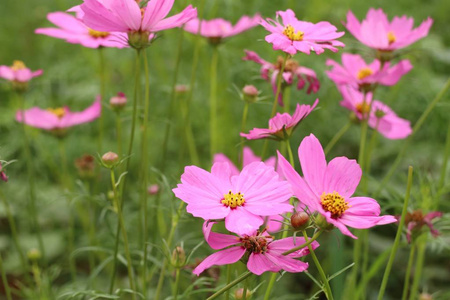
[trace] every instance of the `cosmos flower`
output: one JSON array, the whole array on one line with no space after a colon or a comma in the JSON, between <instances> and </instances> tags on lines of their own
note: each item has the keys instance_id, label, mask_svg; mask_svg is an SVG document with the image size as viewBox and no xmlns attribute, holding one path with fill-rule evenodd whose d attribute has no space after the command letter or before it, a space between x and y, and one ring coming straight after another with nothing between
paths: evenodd
<instances>
[{"instance_id":1,"label":"cosmos flower","mask_svg":"<svg viewBox=\"0 0 450 300\"><path fill-rule=\"evenodd\" d=\"M33 78L42 75L43 71L42 70L32 71L28 68L27 68L23 62L19 60L15 60L12 66L8 66L2 65L0 67L0 78L3 78L9 81L20 83L25 83L29 81Z\"/></svg>"},{"instance_id":2,"label":"cosmos flower","mask_svg":"<svg viewBox=\"0 0 450 300\"><path fill-rule=\"evenodd\" d=\"M327 164L322 146L316 137L312 134L304 138L298 149L299 158L304 177L302 178L280 153L278 153L278 164L285 177L291 185L295 195L304 206L311 212L317 212L324 217L327 223L335 226L344 234L353 238L357 238L348 230L347 226L354 228L363 229L369 228L377 225L381 225L396 222L396 218L390 215L380 216L380 207L375 199L367 197L352 197L359 183L362 173L361 168L355 160L351 160L345 157L336 157Z\"/></svg>"},{"instance_id":3,"label":"cosmos flower","mask_svg":"<svg viewBox=\"0 0 450 300\"><path fill-rule=\"evenodd\" d=\"M427 226L433 237L440 236L440 232L434 228L432 221L437 218L442 218L442 212L436 211L430 212L424 215L421 209L412 212L408 212L405 219L405 223L407 230L406 236L409 244L413 238L419 236L423 232L423 228Z\"/></svg>"},{"instance_id":4,"label":"cosmos flower","mask_svg":"<svg viewBox=\"0 0 450 300\"><path fill-rule=\"evenodd\" d=\"M299 65L298 62L292 59L287 59L285 67L282 76L282 85L287 86L291 86L296 80L296 86L298 90L303 89L308 82L307 95L312 92L316 93L320 87L320 83L317 78L316 74L313 70ZM265 80L271 82L273 92L276 96L277 88L277 81L278 75L282 67L284 60L281 56L277 58L277 62L274 64L266 61L259 57L259 56L256 52L245 50L246 55L242 60L253 61L261 65L261 77ZM283 106L283 97L280 90L278 101L281 106Z\"/></svg>"},{"instance_id":5,"label":"cosmos flower","mask_svg":"<svg viewBox=\"0 0 450 300\"><path fill-rule=\"evenodd\" d=\"M271 33L265 37L266 42L273 44L273 50L281 50L292 55L296 54L299 51L308 54L312 51L317 54L321 54L327 49L337 53L338 49L335 47L341 47L345 46L341 41L334 40L344 35L344 32L336 32L337 28L328 22L323 21L315 24L310 22L300 21L295 17L295 13L289 9L285 11L277 11L277 18L281 16L281 23L271 19L263 20L259 23Z\"/></svg>"},{"instance_id":6,"label":"cosmos flower","mask_svg":"<svg viewBox=\"0 0 450 300\"><path fill-rule=\"evenodd\" d=\"M255 128L251 130L248 134L244 133L240 133L241 136L246 138L250 140L253 139L271 138L279 140L283 140L290 137L294 129L298 126L300 122L310 114L315 108L319 101L317 98L312 106L308 105L302 105L298 104L295 111L292 116L287 113L277 113L273 118L269 120L269 129L261 128Z\"/></svg>"},{"instance_id":7,"label":"cosmos flower","mask_svg":"<svg viewBox=\"0 0 450 300\"><path fill-rule=\"evenodd\" d=\"M293 273L305 271L308 267L308 263L294 259L309 254L308 247L303 248L285 256L282 253L294 248L305 243L305 239L301 237L292 238L292 237L276 240L265 231L261 232L255 231L249 234L240 234L237 236L212 232L213 222L205 222L203 226L203 231L206 241L213 249L217 250L224 249L209 256L205 259L194 269L193 273L199 275L205 270L214 265L220 265L231 264L237 262L246 254L248 254L247 269L258 276L267 271L274 272L278 272L282 270ZM315 240L311 245L315 250L319 245Z\"/></svg>"},{"instance_id":8,"label":"cosmos flower","mask_svg":"<svg viewBox=\"0 0 450 300\"><path fill-rule=\"evenodd\" d=\"M337 85L350 85L355 88L358 88L362 90L375 84L390 86L395 85L400 79L404 75L412 69L412 66L409 60L402 60L395 65L391 66L390 62L386 62L383 66L377 58L372 63L367 64L360 55L345 53L342 56L342 66L338 63L330 59L327 60L326 64L333 67L332 70L325 71L329 78Z\"/></svg>"},{"instance_id":9,"label":"cosmos flower","mask_svg":"<svg viewBox=\"0 0 450 300\"><path fill-rule=\"evenodd\" d=\"M377 100L372 100L372 93L366 93L366 99L364 99L364 94L350 87L341 86L339 89L344 99L340 103L340 105L354 112L356 116L359 120L362 120L364 116L368 117L368 125L379 132L380 134L389 139L403 139L407 137L413 132L409 121L398 117L392 109L382 102ZM369 115L369 109L371 110Z\"/></svg>"},{"instance_id":10,"label":"cosmos flower","mask_svg":"<svg viewBox=\"0 0 450 300\"><path fill-rule=\"evenodd\" d=\"M123 48L129 46L124 42L127 37L125 33L114 33L97 31L89 28L78 18L67 13L61 12L55 12L47 14L47 19L52 23L58 27L56 28L39 28L35 30L35 34L41 34L61 39L74 44L80 44L85 47L92 48L109 47Z\"/></svg>"},{"instance_id":11,"label":"cosmos flower","mask_svg":"<svg viewBox=\"0 0 450 300\"><path fill-rule=\"evenodd\" d=\"M80 112L71 112L68 107L66 107L43 109L36 107L23 111L19 110L16 114L16 120L19 122L23 122L28 125L33 127L55 132L56 133L63 131L67 128L84 123L90 122L100 117L101 111L101 102L99 96L91 106Z\"/></svg>"},{"instance_id":12,"label":"cosmos flower","mask_svg":"<svg viewBox=\"0 0 450 300\"><path fill-rule=\"evenodd\" d=\"M225 225L226 229L239 235L248 234L258 229L264 222L263 216L267 216L284 213L292 210L292 205L285 203L292 196L288 182L279 180L279 175L270 167L261 162L250 163L237 175L233 175L231 166L226 163L214 163L210 173L195 166L187 166L181 177L181 183L173 191L178 198L187 203L187 211L196 217L200 217L207 220L225 219Z\"/></svg>"},{"instance_id":13,"label":"cosmos flower","mask_svg":"<svg viewBox=\"0 0 450 300\"><path fill-rule=\"evenodd\" d=\"M252 17L246 16L242 16L234 26L229 21L219 18L208 20L201 20L197 18L191 20L187 22L184 26L184 30L193 34L197 34L200 25L200 30L199 34L204 37L208 38L212 44L218 44L224 39L241 33L258 25L261 18L259 14Z\"/></svg>"},{"instance_id":14,"label":"cosmos flower","mask_svg":"<svg viewBox=\"0 0 450 300\"><path fill-rule=\"evenodd\" d=\"M432 18L429 18L418 27L413 29L414 20L406 16L398 17L396 15L390 23L382 9L378 9L370 8L365 19L360 23L350 10L347 14L347 22L345 26L352 34L356 38L362 43L369 47L383 51L393 51L407 46L426 36L433 22Z\"/></svg>"}]
</instances>

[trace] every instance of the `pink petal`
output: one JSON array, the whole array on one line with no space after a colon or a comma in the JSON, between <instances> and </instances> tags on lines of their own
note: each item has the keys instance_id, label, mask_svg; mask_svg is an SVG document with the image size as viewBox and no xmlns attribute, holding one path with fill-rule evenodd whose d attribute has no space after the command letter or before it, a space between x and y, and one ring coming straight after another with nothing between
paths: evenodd
<instances>
[{"instance_id":1,"label":"pink petal","mask_svg":"<svg viewBox=\"0 0 450 300\"><path fill-rule=\"evenodd\" d=\"M324 180L324 187L323 192L330 193L337 192L345 198L349 198L355 191L359 183L362 173L361 169L358 163L354 160L350 160L346 157L337 157L330 161L327 167Z\"/></svg>"},{"instance_id":2,"label":"pink petal","mask_svg":"<svg viewBox=\"0 0 450 300\"><path fill-rule=\"evenodd\" d=\"M220 265L231 264L237 262L245 253L246 249L242 247L231 247L233 248L226 249L215 253L209 256L200 263L193 271L194 274L199 275L206 269L207 269L214 265Z\"/></svg>"},{"instance_id":3,"label":"pink petal","mask_svg":"<svg viewBox=\"0 0 450 300\"><path fill-rule=\"evenodd\" d=\"M142 20L140 7L135 0L122 0L120 1L112 1L110 6L111 10L115 12L117 15L128 28L129 30L134 31L138 31L141 27L141 20Z\"/></svg>"},{"instance_id":4,"label":"pink petal","mask_svg":"<svg viewBox=\"0 0 450 300\"><path fill-rule=\"evenodd\" d=\"M212 232L212 228L215 223L216 222L211 222L205 221L203 225L203 232L205 239L211 248L215 249L216 250L220 249L240 243L240 238L236 236L224 234L220 233Z\"/></svg>"},{"instance_id":5,"label":"pink petal","mask_svg":"<svg viewBox=\"0 0 450 300\"><path fill-rule=\"evenodd\" d=\"M228 163L231 170L231 175L237 175L240 173L238 169L229 158L225 155L221 153L216 153L218 154L214 154L213 160L213 164L218 163L224 163L224 162Z\"/></svg>"},{"instance_id":6,"label":"pink petal","mask_svg":"<svg viewBox=\"0 0 450 300\"><path fill-rule=\"evenodd\" d=\"M307 183L311 188L315 195L320 195L324 190L323 186L325 173L327 168L327 164L325 159L325 155L322 147L320 143L316 137L312 134L304 138L300 145L298 149L298 153L303 174L305 179Z\"/></svg>"},{"instance_id":7,"label":"pink petal","mask_svg":"<svg viewBox=\"0 0 450 300\"><path fill-rule=\"evenodd\" d=\"M147 5L142 22L142 27L147 30L166 17L172 8L175 0L150 0Z\"/></svg>"},{"instance_id":8,"label":"pink petal","mask_svg":"<svg viewBox=\"0 0 450 300\"><path fill-rule=\"evenodd\" d=\"M305 271L308 267L308 263L303 262L299 260L294 259L289 256L284 256L279 254L275 254L268 250L265 254L266 257L275 264L280 267L280 269L293 273L301 272Z\"/></svg>"},{"instance_id":9,"label":"pink petal","mask_svg":"<svg viewBox=\"0 0 450 300\"><path fill-rule=\"evenodd\" d=\"M60 121L60 127L64 128L65 127L69 127L80 124L93 121L94 120L100 117L101 111L101 103L100 99L97 99L92 105L81 112L68 112Z\"/></svg>"},{"instance_id":10,"label":"pink petal","mask_svg":"<svg viewBox=\"0 0 450 300\"><path fill-rule=\"evenodd\" d=\"M237 234L241 236L246 235L250 235L256 231L265 221L259 216L253 214L249 212L243 207L238 207L231 209L229 214L225 219L225 225L226 229Z\"/></svg>"},{"instance_id":11,"label":"pink petal","mask_svg":"<svg viewBox=\"0 0 450 300\"><path fill-rule=\"evenodd\" d=\"M59 127L59 120L57 116L53 114L48 111L40 109L41 108L34 107L23 112L19 110L16 114L16 120L19 122L23 122L28 125L34 127L47 130L51 130Z\"/></svg>"},{"instance_id":12,"label":"pink petal","mask_svg":"<svg viewBox=\"0 0 450 300\"><path fill-rule=\"evenodd\" d=\"M184 9L181 13L174 15L168 18L162 20L157 23L151 28L148 29L153 32L174 28L182 25L192 19L196 17L197 17L197 12L196 8L194 8L190 5Z\"/></svg>"},{"instance_id":13,"label":"pink petal","mask_svg":"<svg viewBox=\"0 0 450 300\"><path fill-rule=\"evenodd\" d=\"M250 254L249 259L247 265L249 271L257 275L260 275L266 271L277 272L281 270L281 267L276 264L276 263L272 261L264 254L258 253L260 254L258 254L254 253Z\"/></svg>"}]
</instances>

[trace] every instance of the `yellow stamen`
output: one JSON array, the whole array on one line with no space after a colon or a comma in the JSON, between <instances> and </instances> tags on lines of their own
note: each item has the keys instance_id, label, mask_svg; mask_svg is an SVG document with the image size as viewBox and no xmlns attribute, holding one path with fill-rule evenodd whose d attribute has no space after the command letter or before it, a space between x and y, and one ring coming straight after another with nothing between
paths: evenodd
<instances>
[{"instance_id":1,"label":"yellow stamen","mask_svg":"<svg viewBox=\"0 0 450 300\"><path fill-rule=\"evenodd\" d=\"M387 34L389 44L391 44L395 42L396 41L396 37L394 33L391 31L390 30Z\"/></svg>"},{"instance_id":2,"label":"yellow stamen","mask_svg":"<svg viewBox=\"0 0 450 300\"><path fill-rule=\"evenodd\" d=\"M237 194L231 192L231 190L226 194L225 193L224 198L225 199L221 200L221 203L228 207L232 208L236 208L238 206L242 206L245 202L244 195L241 193L240 192L236 193Z\"/></svg>"},{"instance_id":3,"label":"yellow stamen","mask_svg":"<svg viewBox=\"0 0 450 300\"><path fill-rule=\"evenodd\" d=\"M363 102L356 104L356 109L359 113L364 114L365 114L369 113L370 105L364 102Z\"/></svg>"},{"instance_id":4,"label":"yellow stamen","mask_svg":"<svg viewBox=\"0 0 450 300\"><path fill-rule=\"evenodd\" d=\"M337 218L339 217L350 207L348 203L340 194L336 192L330 193L326 193L324 192L321 196L321 203L324 210L329 212L331 213L333 218Z\"/></svg>"},{"instance_id":5,"label":"yellow stamen","mask_svg":"<svg viewBox=\"0 0 450 300\"><path fill-rule=\"evenodd\" d=\"M358 71L357 78L359 80L361 80L373 74L373 70L367 67L366 67L362 68L362 69Z\"/></svg>"},{"instance_id":6,"label":"yellow stamen","mask_svg":"<svg viewBox=\"0 0 450 300\"><path fill-rule=\"evenodd\" d=\"M54 108L48 108L47 111L48 111L56 116L60 119L64 117L66 113L65 109L63 108L58 108L52 109Z\"/></svg>"},{"instance_id":7,"label":"yellow stamen","mask_svg":"<svg viewBox=\"0 0 450 300\"><path fill-rule=\"evenodd\" d=\"M301 41L303 40L304 32L300 31L295 31L295 29L290 25L286 25L282 33L286 36L291 40L294 41Z\"/></svg>"},{"instance_id":8,"label":"yellow stamen","mask_svg":"<svg viewBox=\"0 0 450 300\"><path fill-rule=\"evenodd\" d=\"M109 36L111 34L108 32L103 32L94 30L89 28L88 31L90 36L94 37L95 38L105 38Z\"/></svg>"},{"instance_id":9,"label":"yellow stamen","mask_svg":"<svg viewBox=\"0 0 450 300\"><path fill-rule=\"evenodd\" d=\"M18 60L14 60L12 65L11 68L13 71L17 71L22 69L26 69L26 67L24 63L22 61Z\"/></svg>"}]
</instances>

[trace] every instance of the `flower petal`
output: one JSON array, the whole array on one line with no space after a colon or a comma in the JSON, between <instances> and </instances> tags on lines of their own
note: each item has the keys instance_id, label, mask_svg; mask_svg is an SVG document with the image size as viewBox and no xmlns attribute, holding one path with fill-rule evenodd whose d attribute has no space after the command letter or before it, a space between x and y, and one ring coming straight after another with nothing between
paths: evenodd
<instances>
[{"instance_id":1,"label":"flower petal","mask_svg":"<svg viewBox=\"0 0 450 300\"><path fill-rule=\"evenodd\" d=\"M200 263L192 272L198 276L205 270L209 268L214 265L220 265L231 264L237 262L245 253L246 249L242 247L231 247L231 248L220 251L213 254L209 256Z\"/></svg>"}]
</instances>

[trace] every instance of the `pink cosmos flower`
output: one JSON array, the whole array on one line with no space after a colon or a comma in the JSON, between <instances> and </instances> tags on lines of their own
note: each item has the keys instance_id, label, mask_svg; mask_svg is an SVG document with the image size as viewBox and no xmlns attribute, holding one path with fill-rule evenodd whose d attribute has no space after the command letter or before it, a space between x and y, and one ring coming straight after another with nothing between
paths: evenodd
<instances>
[{"instance_id":1,"label":"pink cosmos flower","mask_svg":"<svg viewBox=\"0 0 450 300\"><path fill-rule=\"evenodd\" d=\"M339 89L344 99L340 103L342 106L354 112L359 121L363 119L363 115L368 117L368 125L372 128L376 130L385 137L389 139L403 139L407 137L413 132L409 121L398 117L392 109L380 101L376 100L372 100L373 93L367 93L365 101L364 100L364 94L350 87L341 86ZM369 115L369 109L372 109Z\"/></svg>"},{"instance_id":2,"label":"pink cosmos flower","mask_svg":"<svg viewBox=\"0 0 450 300\"><path fill-rule=\"evenodd\" d=\"M25 83L35 77L42 75L43 71L42 70L32 71L24 65L23 61L15 60L12 66L8 66L2 65L0 67L0 77L13 82L21 83Z\"/></svg>"},{"instance_id":3,"label":"pink cosmos flower","mask_svg":"<svg viewBox=\"0 0 450 300\"><path fill-rule=\"evenodd\" d=\"M83 0L81 7L84 13L82 17L85 24L95 30L109 32L121 32L128 33L130 45L137 48L141 48L148 44L148 35L152 32L156 32L180 26L193 18L197 17L197 10L190 5L184 9L181 13L165 18L168 14L174 4L174 0L150 0L141 8L136 0Z\"/></svg>"},{"instance_id":4,"label":"pink cosmos flower","mask_svg":"<svg viewBox=\"0 0 450 300\"><path fill-rule=\"evenodd\" d=\"M363 89L368 86L369 87L374 84L379 84L389 86L395 85L403 75L409 72L413 68L409 60L402 60L397 64L391 67L390 62L386 62L382 68L381 63L377 58L371 64L367 64L360 55L344 53L342 56L342 66L330 59L327 60L326 64L333 67L333 69L326 72L329 78L337 85L350 85L355 88Z\"/></svg>"},{"instance_id":5,"label":"pink cosmos flower","mask_svg":"<svg viewBox=\"0 0 450 300\"><path fill-rule=\"evenodd\" d=\"M298 149L299 158L304 177L302 178L280 153L278 153L278 164L285 177L291 185L294 193L301 203L306 206L310 212L317 212L325 218L328 223L333 225L339 229L342 233L353 238L357 238L348 230L347 226L354 228L363 229L369 228L375 226L396 222L395 217L388 215L380 216L380 207L375 199L367 197L352 197L359 183L362 173L361 168L355 160L351 160L345 157L336 157L327 164L322 146L316 137L312 134L304 138Z\"/></svg>"},{"instance_id":6,"label":"pink cosmos flower","mask_svg":"<svg viewBox=\"0 0 450 300\"><path fill-rule=\"evenodd\" d=\"M47 19L59 28L39 28L35 30L35 34L42 34L61 39L63 39L70 43L76 44L80 44L85 47L92 48L109 47L123 48L129 46L125 43L127 36L123 33L113 33L97 31L89 28L79 19L67 13L61 12L56 12L47 14Z\"/></svg>"},{"instance_id":7,"label":"pink cosmos flower","mask_svg":"<svg viewBox=\"0 0 450 300\"><path fill-rule=\"evenodd\" d=\"M433 22L432 18L429 18L418 27L414 29L413 28L414 19L406 16L398 17L396 15L390 23L382 9L378 9L370 8L365 19L360 23L350 10L347 14L347 22L345 26L359 41L369 47L384 51L393 51L407 46L426 36Z\"/></svg>"},{"instance_id":8,"label":"pink cosmos flower","mask_svg":"<svg viewBox=\"0 0 450 300\"><path fill-rule=\"evenodd\" d=\"M262 216L269 216L275 214L280 214L292 210L292 205L285 203L291 196L288 182L280 180L278 175L272 167L267 166L262 162L254 162L244 167L238 175L233 175L232 169L228 163L214 163L210 173L195 166L187 166L181 177L181 183L173 191L178 198L187 203L187 211L196 217L200 217L206 220L219 219L225 219L225 226L227 230L241 235L251 233L264 223Z\"/></svg>"},{"instance_id":9,"label":"pink cosmos flower","mask_svg":"<svg viewBox=\"0 0 450 300\"><path fill-rule=\"evenodd\" d=\"M282 76L282 84L289 87L296 79L297 83L297 89L300 90L304 88L307 82L309 85L307 91L307 95L312 92L316 93L320 87L320 83L317 78L316 74L313 70L299 65L297 61L288 58ZM281 56L277 58L276 64L269 63L258 56L256 52L245 50L246 55L243 60L253 61L261 65L261 76L264 80L271 81L273 92L275 95L277 91L277 81L278 75L282 67L284 60ZM280 91L278 100L279 104L283 107L283 97Z\"/></svg>"},{"instance_id":10,"label":"pink cosmos flower","mask_svg":"<svg viewBox=\"0 0 450 300\"><path fill-rule=\"evenodd\" d=\"M411 243L412 237L420 235L422 232L423 227L428 227L433 237L436 237L440 235L440 232L434 228L432 221L437 218L442 218L442 212L436 211L430 212L424 215L420 209L412 212L412 213L408 212L405 219L405 224L407 227L407 232L406 236L409 244Z\"/></svg>"},{"instance_id":11,"label":"pink cosmos flower","mask_svg":"<svg viewBox=\"0 0 450 300\"><path fill-rule=\"evenodd\" d=\"M285 256L282 253L305 243L305 239L301 237L293 238L292 237L276 240L265 231L261 232L255 231L249 234L240 234L237 236L212 232L213 222L205 222L203 226L203 232L206 240L210 247L216 250L224 249L209 256L205 259L194 269L193 273L198 276L205 270L214 265L222 265L235 263L241 259L247 252L248 256L247 266L250 272L259 275L267 271L274 272L278 272L282 270L293 273L305 271L308 267L308 263L294 259L309 254L308 248L306 247ZM315 240L311 245L315 250L319 245Z\"/></svg>"},{"instance_id":12,"label":"pink cosmos flower","mask_svg":"<svg viewBox=\"0 0 450 300\"><path fill-rule=\"evenodd\" d=\"M244 133L240 133L240 136L244 137L250 140L252 139L271 138L281 140L288 138L303 119L307 117L314 109L317 105L319 101L317 98L312 106L308 105L303 105L297 104L296 110L292 116L287 113L277 113L273 118L269 120L269 129L259 128L255 128L251 130L248 134Z\"/></svg>"},{"instance_id":13,"label":"pink cosmos flower","mask_svg":"<svg viewBox=\"0 0 450 300\"><path fill-rule=\"evenodd\" d=\"M30 126L50 131L59 131L80 124L90 122L98 118L101 113L101 102L99 96L91 106L80 112L71 112L68 107L43 109L36 107L23 111L19 110L16 114L16 120L19 122L23 122Z\"/></svg>"},{"instance_id":14,"label":"pink cosmos flower","mask_svg":"<svg viewBox=\"0 0 450 300\"><path fill-rule=\"evenodd\" d=\"M199 34L204 37L208 38L214 44L218 44L225 38L240 34L241 33L258 25L261 18L259 14L252 17L246 16L242 16L239 20L234 26L228 21L221 18L214 19L210 20L201 20L197 18L191 20L187 22L184 26L184 30L193 34L197 34L200 24L200 30Z\"/></svg>"},{"instance_id":15,"label":"pink cosmos flower","mask_svg":"<svg viewBox=\"0 0 450 300\"><path fill-rule=\"evenodd\" d=\"M296 54L299 51L308 54L313 51L317 54L321 54L327 49L336 52L339 50L334 47L341 47L345 46L341 41L334 40L344 35L344 32L336 32L337 28L328 22L323 21L316 24L310 22L300 21L295 17L295 13L289 9L285 11L277 11L277 18L281 17L282 23L271 19L263 20L259 23L266 29L272 33L265 37L266 42L273 44L273 50L281 50L292 55Z\"/></svg>"}]
</instances>

